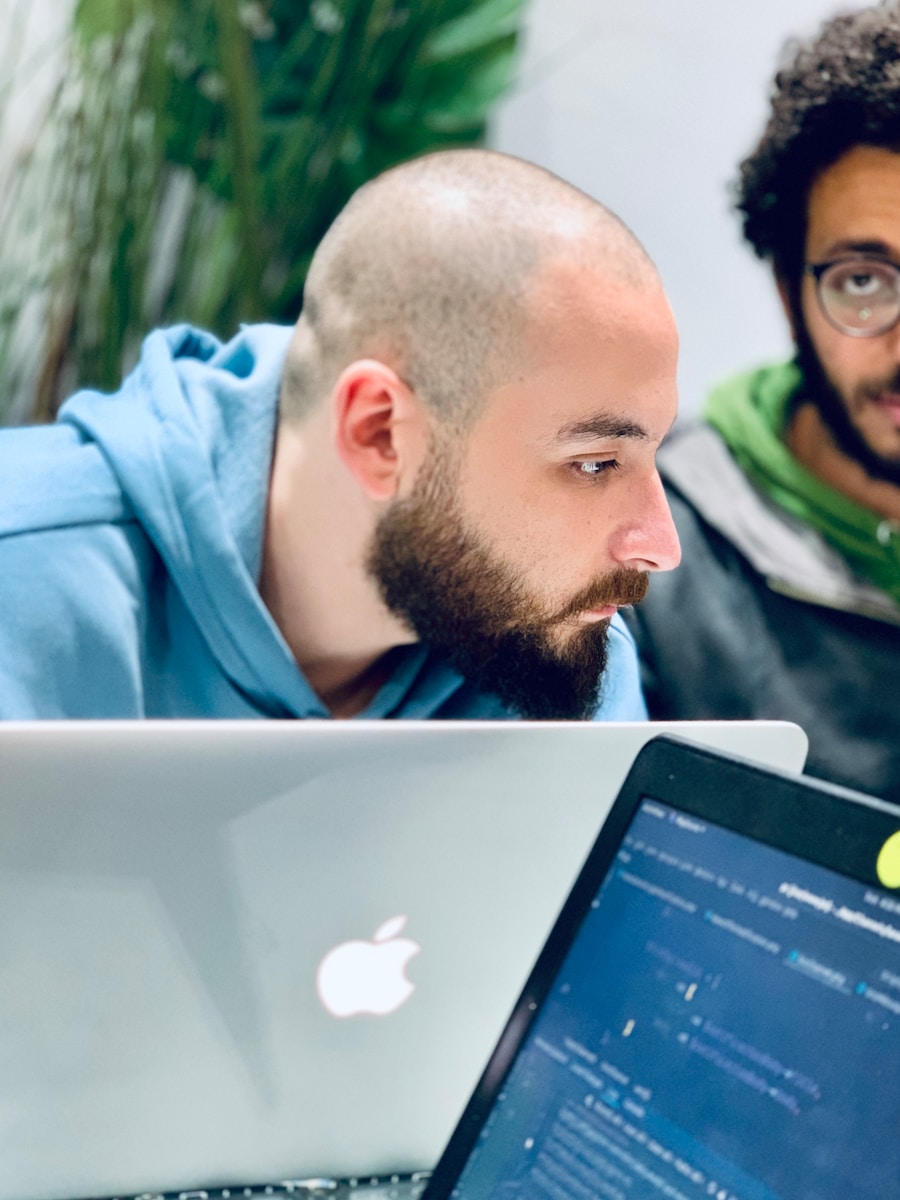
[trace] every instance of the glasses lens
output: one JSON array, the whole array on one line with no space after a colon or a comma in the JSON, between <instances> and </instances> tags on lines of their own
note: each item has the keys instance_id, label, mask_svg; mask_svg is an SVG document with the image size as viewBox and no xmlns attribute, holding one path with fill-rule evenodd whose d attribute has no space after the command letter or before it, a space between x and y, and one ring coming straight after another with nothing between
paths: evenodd
<instances>
[{"instance_id":1,"label":"glasses lens","mask_svg":"<svg viewBox=\"0 0 900 1200\"><path fill-rule=\"evenodd\" d=\"M886 331L900 319L900 271L890 263L861 259L834 263L823 272L819 280L819 296L825 316L838 328L856 335L873 336Z\"/></svg>"}]
</instances>

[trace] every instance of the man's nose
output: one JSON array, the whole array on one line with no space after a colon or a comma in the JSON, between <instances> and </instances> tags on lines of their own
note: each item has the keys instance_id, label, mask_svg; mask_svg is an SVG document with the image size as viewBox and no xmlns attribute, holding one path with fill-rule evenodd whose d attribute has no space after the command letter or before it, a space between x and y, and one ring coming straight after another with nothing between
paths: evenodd
<instances>
[{"instance_id":1,"label":"man's nose","mask_svg":"<svg viewBox=\"0 0 900 1200\"><path fill-rule=\"evenodd\" d=\"M681 558L680 543L660 476L654 471L619 531L612 550L619 565L641 571L667 571L677 567Z\"/></svg>"}]
</instances>

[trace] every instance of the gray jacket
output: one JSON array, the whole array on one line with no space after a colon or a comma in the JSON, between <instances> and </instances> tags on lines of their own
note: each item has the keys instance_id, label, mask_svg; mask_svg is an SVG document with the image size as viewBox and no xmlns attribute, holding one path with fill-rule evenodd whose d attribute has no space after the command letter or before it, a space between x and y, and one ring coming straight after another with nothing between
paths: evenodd
<instances>
[{"instance_id":1,"label":"gray jacket","mask_svg":"<svg viewBox=\"0 0 900 1200\"><path fill-rule=\"evenodd\" d=\"M681 430L660 452L659 463L682 544L682 564L676 571L654 577L648 598L628 616L642 655L645 688L651 719L776 718L797 721L809 735L808 773L900 802L900 608L890 596L854 574L841 555L808 526L761 494L739 469L716 431L702 425ZM895 536L897 528L885 521L883 536Z\"/></svg>"}]
</instances>

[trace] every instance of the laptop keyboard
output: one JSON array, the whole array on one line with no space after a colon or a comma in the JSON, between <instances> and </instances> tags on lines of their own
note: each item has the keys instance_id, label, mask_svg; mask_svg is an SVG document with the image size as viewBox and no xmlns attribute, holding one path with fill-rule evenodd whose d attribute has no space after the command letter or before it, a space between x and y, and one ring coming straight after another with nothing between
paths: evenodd
<instances>
[{"instance_id":1,"label":"laptop keyboard","mask_svg":"<svg viewBox=\"0 0 900 1200\"><path fill-rule=\"evenodd\" d=\"M293 1197L297 1200L418 1200L426 1185L431 1172L419 1172L412 1175L396 1175L347 1180L325 1179L295 1180L264 1184L215 1187L159 1192L143 1192L138 1195L128 1194L102 1198L84 1198L84 1200L265 1200L271 1198Z\"/></svg>"}]
</instances>

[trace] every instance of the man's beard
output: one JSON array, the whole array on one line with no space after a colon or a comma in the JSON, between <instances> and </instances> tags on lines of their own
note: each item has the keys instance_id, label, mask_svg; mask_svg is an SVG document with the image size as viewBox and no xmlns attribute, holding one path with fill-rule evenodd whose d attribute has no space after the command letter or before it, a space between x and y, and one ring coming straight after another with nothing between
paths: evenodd
<instances>
[{"instance_id":1,"label":"man's beard","mask_svg":"<svg viewBox=\"0 0 900 1200\"><path fill-rule=\"evenodd\" d=\"M598 706L607 656L608 620L592 622L563 637L578 614L610 605L619 606L640 602L648 587L647 574L622 568L599 578L554 613L549 613L514 571L485 546L481 538L465 525L453 493L453 471L434 453L424 465L410 498L395 502L377 524L366 566L390 611L467 680L495 696L524 717L532 719L590 719Z\"/></svg>"},{"instance_id":2,"label":"man's beard","mask_svg":"<svg viewBox=\"0 0 900 1200\"><path fill-rule=\"evenodd\" d=\"M795 320L796 338L796 361L802 373L804 386L797 401L808 401L814 404L833 439L843 454L859 463L869 476L900 486L900 462L877 454L868 444L850 419L847 404L824 370L800 315L796 314ZM900 393L900 371L887 379L862 383L858 389L862 394L874 396L884 392Z\"/></svg>"}]
</instances>

